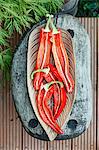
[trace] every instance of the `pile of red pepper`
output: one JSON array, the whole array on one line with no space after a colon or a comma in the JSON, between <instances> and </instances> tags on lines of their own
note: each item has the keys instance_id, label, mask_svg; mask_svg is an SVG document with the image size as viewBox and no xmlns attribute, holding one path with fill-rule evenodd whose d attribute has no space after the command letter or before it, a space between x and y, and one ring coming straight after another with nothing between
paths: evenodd
<instances>
[{"instance_id":1,"label":"pile of red pepper","mask_svg":"<svg viewBox=\"0 0 99 150\"><path fill-rule=\"evenodd\" d=\"M37 56L36 66L31 75L31 79L33 80L33 85L35 90L37 91L36 102L39 114L42 120L56 132L56 133L60 134L64 133L63 132L57 122L57 120L62 112L65 106L66 106L67 96L66 92L72 92L74 88L74 81L71 74L70 73L69 68L70 68L68 56L62 40L61 31L60 29L56 29L56 28L53 23L51 17L53 16L49 15L48 16L49 18L46 25L45 29L43 28L41 29L40 36L40 43ZM54 65L50 63L51 53L53 56L54 62L55 64ZM53 106L49 106L50 102L53 102ZM50 30L49 25L51 25L51 29Z\"/></svg>"}]
</instances>

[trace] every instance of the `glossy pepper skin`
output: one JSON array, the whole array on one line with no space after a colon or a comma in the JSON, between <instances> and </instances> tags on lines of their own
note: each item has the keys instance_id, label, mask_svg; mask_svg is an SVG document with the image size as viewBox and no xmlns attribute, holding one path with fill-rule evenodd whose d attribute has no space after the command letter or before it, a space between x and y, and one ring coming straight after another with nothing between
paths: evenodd
<instances>
[{"instance_id":1,"label":"glossy pepper skin","mask_svg":"<svg viewBox=\"0 0 99 150\"><path fill-rule=\"evenodd\" d=\"M61 34L61 30L58 30L57 33L54 34L52 31L52 39L51 37L52 45L52 51L55 63L55 65L59 74L63 81L66 87L66 89L68 92L72 92L74 87L74 82L72 77L69 71L69 62L67 53L63 43Z\"/></svg>"},{"instance_id":2,"label":"glossy pepper skin","mask_svg":"<svg viewBox=\"0 0 99 150\"><path fill-rule=\"evenodd\" d=\"M57 113L54 114L54 119L56 120L60 115L66 105L67 97L65 89L63 83L59 81L53 81L44 85L45 89L47 89L54 84L59 84L60 86L60 93L61 103Z\"/></svg>"},{"instance_id":3,"label":"glossy pepper skin","mask_svg":"<svg viewBox=\"0 0 99 150\"><path fill-rule=\"evenodd\" d=\"M60 90L60 92L61 104L58 110L58 111L54 116L55 121L57 118L58 120L58 118L62 112L64 108L66 105L67 97L66 92L64 87L61 87Z\"/></svg>"},{"instance_id":4,"label":"glossy pepper skin","mask_svg":"<svg viewBox=\"0 0 99 150\"><path fill-rule=\"evenodd\" d=\"M42 120L56 132L56 133L60 134L64 133L63 132L56 122L55 121L55 120L50 119L52 118L51 114L48 109L48 105L47 107L44 107L48 104L46 104L49 99L51 98L53 90L51 89L50 88L48 92L44 92L46 91L43 89L42 90L43 82L40 87L39 91L36 98L36 102L39 114Z\"/></svg>"},{"instance_id":5,"label":"glossy pepper skin","mask_svg":"<svg viewBox=\"0 0 99 150\"><path fill-rule=\"evenodd\" d=\"M36 69L42 69L48 65L50 61L51 44L50 39L50 31L47 32L43 27L40 32L40 43L38 51L36 65ZM43 79L42 73L41 72L37 72L34 77L33 83L35 90L39 90L41 84Z\"/></svg>"},{"instance_id":6,"label":"glossy pepper skin","mask_svg":"<svg viewBox=\"0 0 99 150\"><path fill-rule=\"evenodd\" d=\"M62 87L58 87L60 86L56 83L57 84L53 84L53 100L54 104L53 109L54 112L53 112L55 119L57 119L63 110L66 104L66 100L67 100L65 88L64 86ZM44 68L43 70L37 70L40 71L45 72L43 75L45 80L49 83L53 81L55 82L55 80L57 80L61 82L62 82L62 80L56 68L51 64L50 65L49 63L48 68ZM45 73L48 72L47 74ZM49 69L49 73L48 71Z\"/></svg>"},{"instance_id":7,"label":"glossy pepper skin","mask_svg":"<svg viewBox=\"0 0 99 150\"><path fill-rule=\"evenodd\" d=\"M51 71L50 73L50 68L48 67L49 68L40 69L33 71L31 75L31 78L33 81L35 73L41 72L42 73L42 77L44 77L44 79L48 82L54 81L58 78L55 78L54 73L53 75ZM52 100L54 101L53 112L54 114L57 113L59 107L61 102L60 95L60 90L58 84L54 84L56 85L52 85L54 86L53 95L54 99Z\"/></svg>"},{"instance_id":8,"label":"glossy pepper skin","mask_svg":"<svg viewBox=\"0 0 99 150\"><path fill-rule=\"evenodd\" d=\"M50 72L52 72L53 76L54 74L55 79L61 82L62 82L62 79L59 74L57 70L54 66L54 65L50 63L48 66L50 68Z\"/></svg>"},{"instance_id":9,"label":"glossy pepper skin","mask_svg":"<svg viewBox=\"0 0 99 150\"><path fill-rule=\"evenodd\" d=\"M51 110L49 105L48 104L49 99L50 100L53 93L54 88L53 87L52 85L47 91L45 91L44 97L42 103L43 103L43 107L45 111L46 115L53 124L54 122L55 127L60 133L61 135L63 132L60 128L58 124L56 122L53 115L52 110Z\"/></svg>"},{"instance_id":10,"label":"glossy pepper skin","mask_svg":"<svg viewBox=\"0 0 99 150\"><path fill-rule=\"evenodd\" d=\"M61 103L60 93L60 89L58 84L57 84L52 85L54 86L53 95L53 103L54 101L53 111L54 115L57 114L59 107ZM50 70L48 74L43 74L44 76L44 78L48 83L52 81L55 81L56 79L54 75L54 71L53 74ZM49 68L49 65L48 66Z\"/></svg>"},{"instance_id":11,"label":"glossy pepper skin","mask_svg":"<svg viewBox=\"0 0 99 150\"><path fill-rule=\"evenodd\" d=\"M61 87L60 88L60 105L58 107L58 111L55 107L54 110L54 118L57 119L59 117L63 110L66 105L67 98L66 91L64 87L65 86ZM61 83L62 81L62 79L59 74L56 68L51 64L47 65L49 66L51 72L53 72L54 77L55 75L56 80L60 81ZM55 92L55 96L57 93L55 89L56 94ZM56 112L56 110L57 110L57 111Z\"/></svg>"}]
</instances>

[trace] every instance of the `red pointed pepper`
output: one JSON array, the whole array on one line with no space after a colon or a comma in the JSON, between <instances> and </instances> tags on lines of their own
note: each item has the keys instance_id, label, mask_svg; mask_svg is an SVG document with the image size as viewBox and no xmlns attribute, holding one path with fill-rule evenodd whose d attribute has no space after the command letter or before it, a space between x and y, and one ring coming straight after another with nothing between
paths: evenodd
<instances>
[{"instance_id":1,"label":"red pointed pepper","mask_svg":"<svg viewBox=\"0 0 99 150\"><path fill-rule=\"evenodd\" d=\"M51 113L49 113L48 107L44 107L46 106L46 104L45 100L47 100L47 101L51 98L53 90L51 89L50 88L49 92L45 92L45 90L41 87L43 87L43 83L42 82L40 89L36 98L36 102L39 114L42 120L56 132L56 133L60 134L64 133L63 132L56 122L55 122L54 118L52 121L52 118Z\"/></svg>"},{"instance_id":2,"label":"red pointed pepper","mask_svg":"<svg viewBox=\"0 0 99 150\"><path fill-rule=\"evenodd\" d=\"M54 22L51 22L52 28L53 28L51 42L52 40L52 51L55 63L57 69L59 74L61 77L65 85L68 92L72 92L74 87L74 82L72 77L69 71L69 62L67 53L63 43L61 34L61 30L58 29L58 31L56 28L53 23Z\"/></svg>"},{"instance_id":3,"label":"red pointed pepper","mask_svg":"<svg viewBox=\"0 0 99 150\"><path fill-rule=\"evenodd\" d=\"M61 82L62 80L60 77L60 75L58 78L55 76L58 75L59 75L57 71L57 74L55 75L53 71L53 75L50 69L52 69L50 65L48 65L48 68L40 69L33 71L31 75L31 79L33 80L35 73L41 72L43 75L42 75L47 82L55 81L56 79L60 78L58 79L61 79ZM53 92L54 100L53 98L54 106L53 108L54 114L57 114L57 112L61 103L60 95L60 91L59 86L60 85L56 84L55 83ZM54 69L55 71L55 68Z\"/></svg>"},{"instance_id":4,"label":"red pointed pepper","mask_svg":"<svg viewBox=\"0 0 99 150\"><path fill-rule=\"evenodd\" d=\"M49 99L50 100L53 93L54 88L53 87L52 85L48 90L45 90L44 98L43 99L42 104L43 102L43 107L45 111L46 115L49 119L50 121L54 123L56 128L58 129L56 130L59 130L62 135L63 131L61 130L60 129L59 125L57 124L55 120L52 112L48 104Z\"/></svg>"},{"instance_id":5,"label":"red pointed pepper","mask_svg":"<svg viewBox=\"0 0 99 150\"><path fill-rule=\"evenodd\" d=\"M54 105L53 107L55 119L57 119L61 113L66 104L66 98L67 100L66 96L66 92L64 87L60 88L59 87L57 83L53 85L54 89L53 90L53 94L54 98L53 99ZM52 81L56 82L55 80L59 79L57 80L61 82L62 82L62 80L56 68L51 64L50 65L49 63L48 68L41 69L37 70L32 73L32 80L33 78L33 74L34 76L35 72L40 72L44 73L43 75L45 80L50 84L51 82L52 84ZM62 96L65 95L64 97Z\"/></svg>"},{"instance_id":6,"label":"red pointed pepper","mask_svg":"<svg viewBox=\"0 0 99 150\"><path fill-rule=\"evenodd\" d=\"M51 16L49 16L49 18L47 22L45 30L44 28L41 29L40 36L40 43L37 56L36 67L37 71L39 69L42 69L48 65L50 61L50 53L51 49L50 34L49 24L50 22ZM39 90L41 83L43 79L42 73L41 72L37 72L34 77L33 83L34 85L35 90Z\"/></svg>"},{"instance_id":7,"label":"red pointed pepper","mask_svg":"<svg viewBox=\"0 0 99 150\"><path fill-rule=\"evenodd\" d=\"M47 89L53 84L59 83L60 85L60 92L61 104L59 108L57 113L54 114L54 119L56 120L60 115L66 105L67 97L65 89L63 83L59 81L53 81L49 83L48 83L43 86L45 89L45 90L49 90Z\"/></svg>"},{"instance_id":8,"label":"red pointed pepper","mask_svg":"<svg viewBox=\"0 0 99 150\"><path fill-rule=\"evenodd\" d=\"M54 99L53 97L54 106L53 107L54 115L57 114L59 107L61 104L60 91L59 85L57 84L55 84L54 87L53 95ZM56 80L58 78L55 78L55 76L54 71L52 74L51 69L48 74L44 74L44 78L48 83ZM48 66L50 69L49 65Z\"/></svg>"},{"instance_id":9,"label":"red pointed pepper","mask_svg":"<svg viewBox=\"0 0 99 150\"><path fill-rule=\"evenodd\" d=\"M67 97L66 92L64 87L61 87L60 90L60 92L61 104L58 110L58 111L54 116L55 120L56 119L59 117L63 110L66 105Z\"/></svg>"}]
</instances>

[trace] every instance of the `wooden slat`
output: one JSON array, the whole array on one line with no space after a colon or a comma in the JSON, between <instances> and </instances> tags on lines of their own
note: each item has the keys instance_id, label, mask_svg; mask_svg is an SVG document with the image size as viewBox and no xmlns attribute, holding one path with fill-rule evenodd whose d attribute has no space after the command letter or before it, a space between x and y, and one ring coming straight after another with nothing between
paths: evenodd
<instances>
[{"instance_id":1,"label":"wooden slat","mask_svg":"<svg viewBox=\"0 0 99 150\"><path fill-rule=\"evenodd\" d=\"M93 94L94 92L93 97L93 102L94 100L93 107L94 105L93 110L93 130L94 134L93 137L94 135L93 142L94 140L93 146L94 150L96 149L96 137L97 139L96 134L96 126L97 128L96 123L97 118L95 117L97 117L96 114L96 109L97 105L96 100L97 102L96 91L97 93L96 89L97 79L96 81L97 75L96 67L97 63L97 46L96 48L97 44L97 31L96 18L93 20L94 24L94 31L93 38L92 38L94 42L93 45L94 43L94 47L92 55L94 59L93 65L92 69L93 67L92 73L93 71L93 83L94 81L93 86Z\"/></svg>"},{"instance_id":2,"label":"wooden slat","mask_svg":"<svg viewBox=\"0 0 99 150\"><path fill-rule=\"evenodd\" d=\"M0 83L0 146L1 150L2 150L4 145L3 142L3 119L4 115L3 114L3 86L1 82ZM3 76L1 72L0 73L0 81L4 80L3 79Z\"/></svg>"},{"instance_id":3,"label":"wooden slat","mask_svg":"<svg viewBox=\"0 0 99 150\"><path fill-rule=\"evenodd\" d=\"M24 128L23 130L23 148L24 150L28 150L29 148L28 142L29 140L29 134L28 136L27 132L25 132ZM30 148L31 150L31 147Z\"/></svg>"},{"instance_id":4,"label":"wooden slat","mask_svg":"<svg viewBox=\"0 0 99 150\"><path fill-rule=\"evenodd\" d=\"M59 146L60 140L59 142L55 141L51 141L53 142L48 142L48 150L52 150L56 149L59 150Z\"/></svg>"},{"instance_id":5,"label":"wooden slat","mask_svg":"<svg viewBox=\"0 0 99 150\"><path fill-rule=\"evenodd\" d=\"M22 131L22 125L15 110L15 109L14 105L12 101L11 90L10 83L5 81L4 80L2 87L0 84L0 150L22 150L22 139L21 135ZM16 37L12 42L11 40L11 44L15 46L18 41L17 34ZM0 79L1 79L2 82L3 75L2 75Z\"/></svg>"},{"instance_id":6,"label":"wooden slat","mask_svg":"<svg viewBox=\"0 0 99 150\"><path fill-rule=\"evenodd\" d=\"M88 147L88 150L90 149L90 143L92 142L93 144L93 138L92 138L90 139L91 136L94 137L92 136L93 132L93 115L92 118L90 126L87 131L87 138L85 134L85 136L88 142L86 143L85 148L87 149ZM90 17L87 22L87 31L90 37L90 42L92 39L93 28L94 29L92 26L92 20ZM93 60L92 55L93 49L92 45L93 46L91 41L91 80L93 81L92 75L92 68ZM92 81L92 85L93 83ZM90 132L91 130L92 132ZM88 139L89 139L89 140L88 141Z\"/></svg>"},{"instance_id":7,"label":"wooden slat","mask_svg":"<svg viewBox=\"0 0 99 150\"><path fill-rule=\"evenodd\" d=\"M37 140L36 138L36 141L33 142L36 142L37 141L38 146L37 149L38 150L42 150L40 149L44 150L42 149L47 150L47 142L45 141ZM33 143L32 142L32 144L33 144ZM41 145L42 145L42 146L41 147Z\"/></svg>"},{"instance_id":8,"label":"wooden slat","mask_svg":"<svg viewBox=\"0 0 99 150\"><path fill-rule=\"evenodd\" d=\"M3 96L3 102L4 100L3 107L3 111L4 115L3 122L3 131L4 135L3 139L4 149L7 149L6 145L7 147L7 144L6 139L7 141L6 137L6 133L7 129L6 126L7 122L6 121L7 115L6 111L7 105L6 92L6 87L5 89L6 85L6 82L4 82L4 88L3 93L4 91Z\"/></svg>"},{"instance_id":9,"label":"wooden slat","mask_svg":"<svg viewBox=\"0 0 99 150\"><path fill-rule=\"evenodd\" d=\"M32 137L23 129L23 150L47 150L47 142L46 141L42 141Z\"/></svg>"},{"instance_id":10,"label":"wooden slat","mask_svg":"<svg viewBox=\"0 0 99 150\"><path fill-rule=\"evenodd\" d=\"M57 141L48 142L48 150L72 150L71 147L71 140L67 140L63 141L61 140L59 141L55 140Z\"/></svg>"},{"instance_id":11,"label":"wooden slat","mask_svg":"<svg viewBox=\"0 0 99 150\"><path fill-rule=\"evenodd\" d=\"M90 150L90 145L91 141L90 137L91 135L90 130L91 132L91 124L87 131L85 137L87 138L87 142L85 146L85 143L83 143L86 149ZM91 26L92 21L89 17L88 19L85 20L84 26L87 31L89 35L89 37L92 32L92 29L91 31L89 30L93 28ZM92 38L93 37L90 37L90 41ZM86 20L87 20L87 24L86 25ZM92 47L91 45L91 49L92 51ZM93 128L92 131L93 133ZM92 61L92 59L90 60ZM88 27L88 25L89 25L89 26ZM92 57L92 54L91 55ZM92 63L93 62L91 62L91 63ZM92 73L92 70L91 71ZM93 116L92 115L92 117L93 117ZM91 121L92 121L92 120L91 119Z\"/></svg>"},{"instance_id":12,"label":"wooden slat","mask_svg":"<svg viewBox=\"0 0 99 150\"><path fill-rule=\"evenodd\" d=\"M93 93L93 107L94 105L93 110L93 115L91 124L90 129L91 129L90 132L90 136L91 134L90 138L91 142L90 140L90 149L94 149L95 150L96 148L96 44L97 46L96 39L96 31L97 33L96 24L96 19L91 19L91 29L90 27L91 31L90 29L91 37L91 46L92 50L91 54L92 58L91 56L92 60L91 58L92 62L92 79Z\"/></svg>"},{"instance_id":13,"label":"wooden slat","mask_svg":"<svg viewBox=\"0 0 99 150\"><path fill-rule=\"evenodd\" d=\"M2 119L1 121L0 119L1 124L1 128L0 133L1 137L0 138L1 142L0 143L1 143L0 147L5 150L7 149L8 150L12 150L17 148L15 144L16 144L17 140L20 139L20 138L16 136L16 132L17 134L20 130L16 128L17 121L16 123L15 119L16 120L15 114L16 114L14 106L12 103L10 95L10 94L9 90L10 92L9 86L6 81L4 81L2 93L2 99L0 100L1 104L0 106L1 106L0 113L2 116L1 120ZM18 132L15 131L17 130ZM19 145L19 142L18 143Z\"/></svg>"},{"instance_id":14,"label":"wooden slat","mask_svg":"<svg viewBox=\"0 0 99 150\"><path fill-rule=\"evenodd\" d=\"M58 144L60 144L56 142L58 141L51 141L53 142L48 142L48 149L51 150L58 149L59 148ZM59 142L60 142L60 141L59 140ZM58 147L58 148L57 149L57 147Z\"/></svg>"},{"instance_id":15,"label":"wooden slat","mask_svg":"<svg viewBox=\"0 0 99 150\"><path fill-rule=\"evenodd\" d=\"M97 40L97 60L98 58L97 65L97 74L98 72L97 79L97 150L99 149L99 18L97 18L97 37L98 35Z\"/></svg>"},{"instance_id":16,"label":"wooden slat","mask_svg":"<svg viewBox=\"0 0 99 150\"><path fill-rule=\"evenodd\" d=\"M25 130L22 127L22 125L15 110L14 104L13 104L12 100L10 87L8 83L9 82L3 82L3 83L2 87L0 84L0 150L99 150L99 81L98 83L99 71L98 69L99 67L99 19L97 18L79 18L80 21L84 26L88 33L90 37L91 42L91 66L92 70L91 71L91 75L93 90L93 114L91 123L89 128L80 136L76 138L71 140L59 141L55 141L51 142L41 141L34 138L27 134ZM15 35L11 40L11 44L15 49L15 46L19 39L19 36L15 34ZM0 72L0 78L2 81L3 76Z\"/></svg>"}]
</instances>

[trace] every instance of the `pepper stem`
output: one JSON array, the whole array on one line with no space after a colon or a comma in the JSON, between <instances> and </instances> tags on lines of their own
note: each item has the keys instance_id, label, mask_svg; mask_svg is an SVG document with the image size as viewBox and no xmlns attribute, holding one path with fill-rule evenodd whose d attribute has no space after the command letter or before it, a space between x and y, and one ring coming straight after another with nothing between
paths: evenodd
<instances>
[{"instance_id":1,"label":"pepper stem","mask_svg":"<svg viewBox=\"0 0 99 150\"><path fill-rule=\"evenodd\" d=\"M48 17L48 20L46 24L45 31L48 32L50 31L49 26L51 19L53 16L54 15L47 14L46 17Z\"/></svg>"},{"instance_id":2,"label":"pepper stem","mask_svg":"<svg viewBox=\"0 0 99 150\"><path fill-rule=\"evenodd\" d=\"M33 81L34 74L38 72L43 72L47 74L49 73L50 69L51 68L43 68L45 69L40 69L36 70L31 73L31 78Z\"/></svg>"},{"instance_id":3,"label":"pepper stem","mask_svg":"<svg viewBox=\"0 0 99 150\"><path fill-rule=\"evenodd\" d=\"M61 88L62 87L64 86L62 82L58 81L51 81L51 82L44 84L43 87L45 90L45 91L49 91L48 90L51 85L56 83L60 84Z\"/></svg>"},{"instance_id":4,"label":"pepper stem","mask_svg":"<svg viewBox=\"0 0 99 150\"><path fill-rule=\"evenodd\" d=\"M58 29L56 28L52 20L50 22L53 30L53 34L55 34L59 33Z\"/></svg>"}]
</instances>

